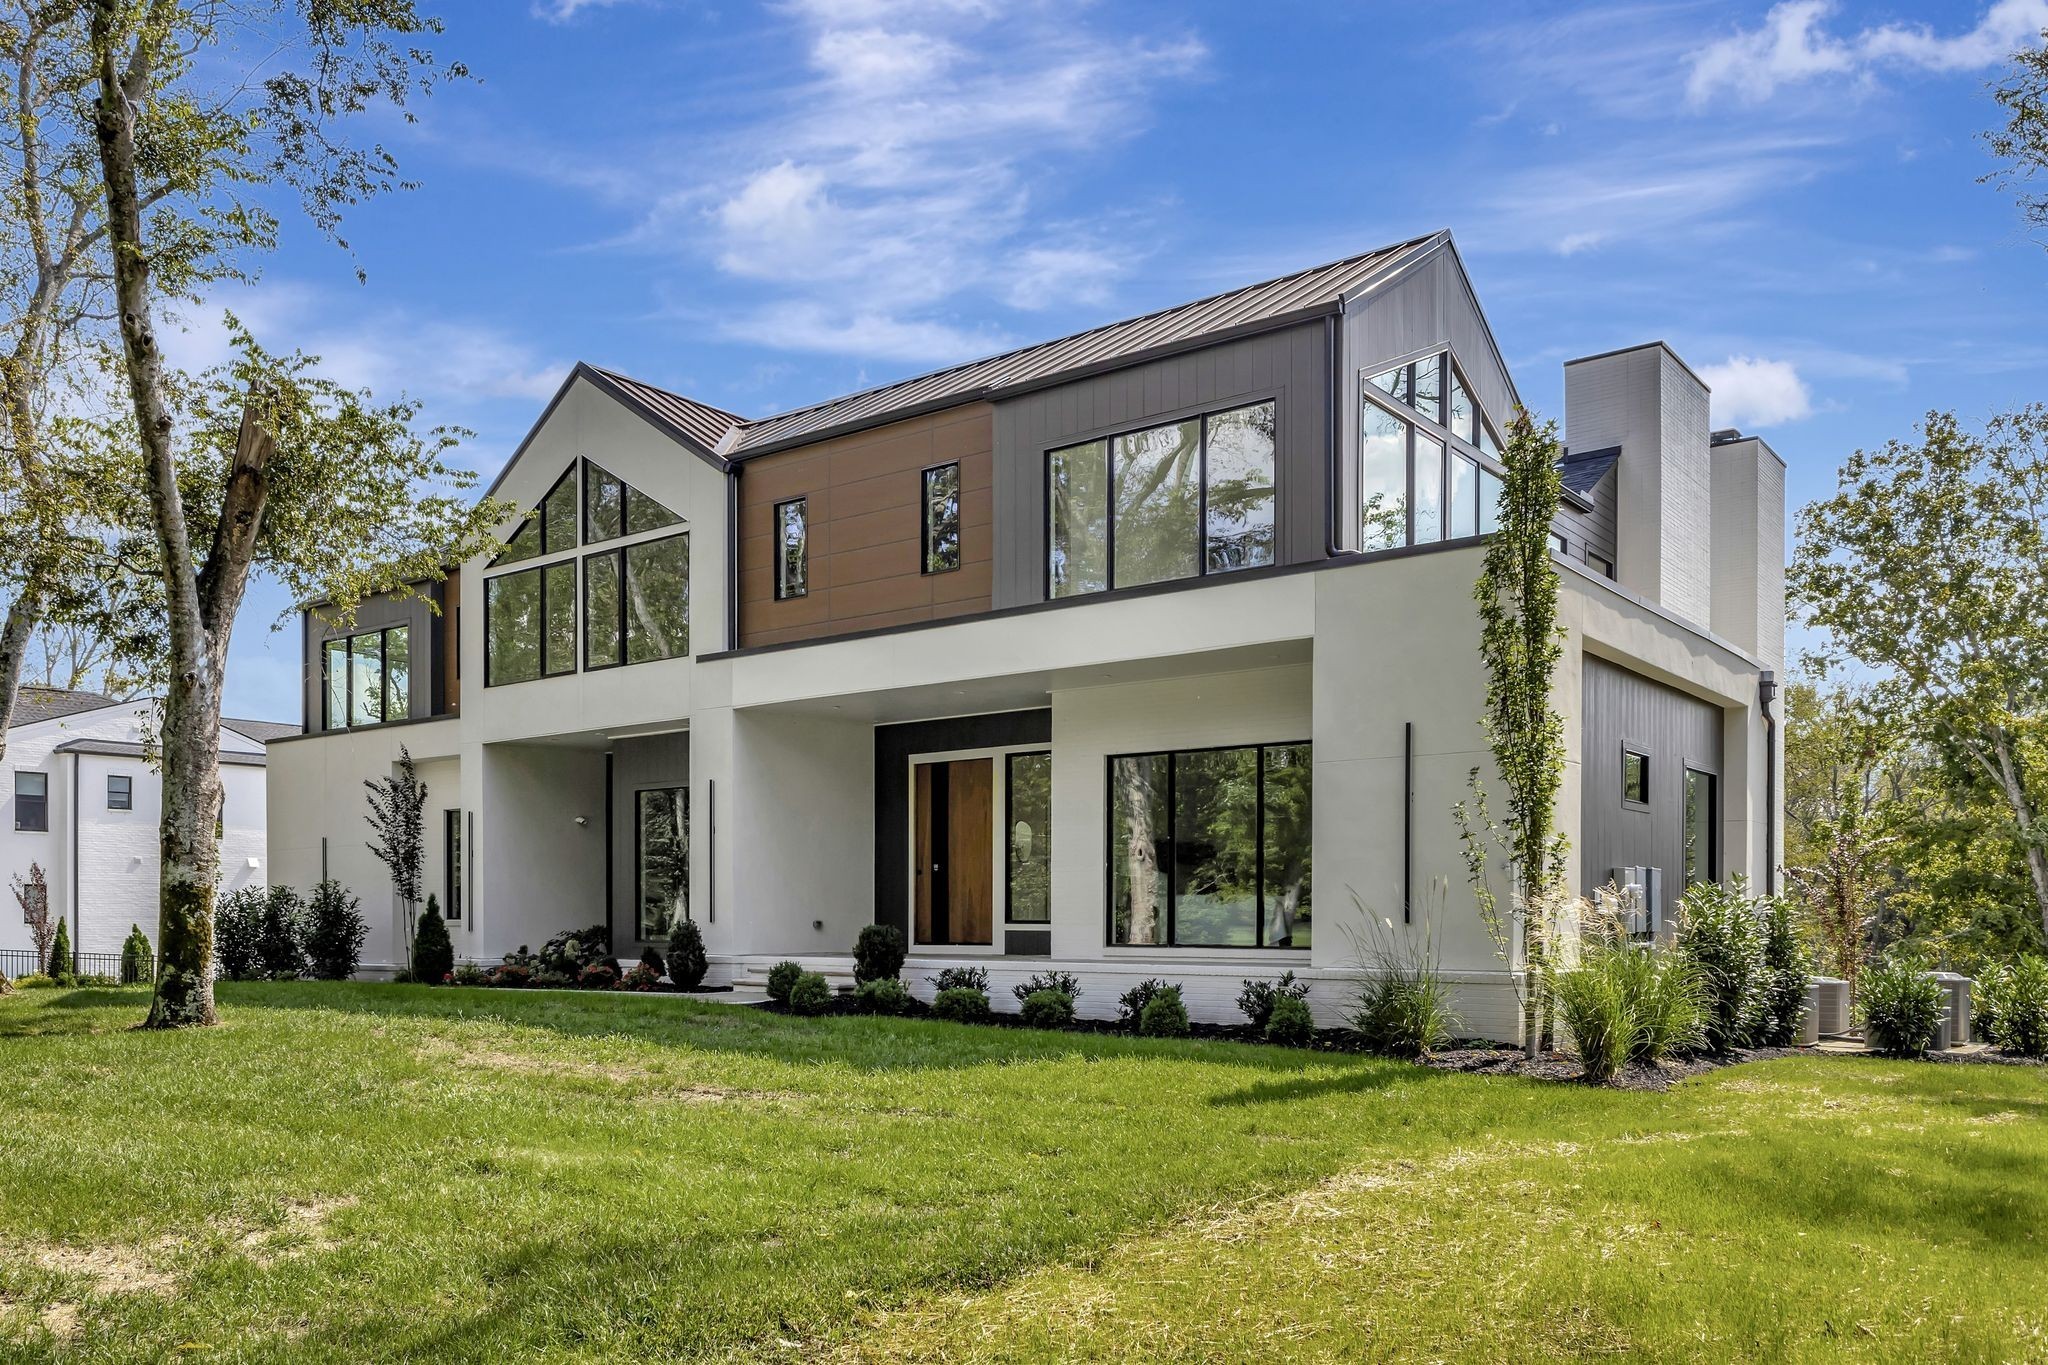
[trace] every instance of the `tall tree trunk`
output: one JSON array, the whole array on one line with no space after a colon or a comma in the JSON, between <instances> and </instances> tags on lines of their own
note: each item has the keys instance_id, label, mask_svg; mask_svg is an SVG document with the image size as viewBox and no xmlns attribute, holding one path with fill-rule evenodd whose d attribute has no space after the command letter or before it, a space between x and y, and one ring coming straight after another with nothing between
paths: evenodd
<instances>
[{"instance_id":1,"label":"tall tree trunk","mask_svg":"<svg viewBox=\"0 0 2048 1365\"><path fill-rule=\"evenodd\" d=\"M11 726L27 649L40 616L39 602L29 588L25 587L7 610L4 626L0 626L0 759L5 757L8 730Z\"/></svg>"},{"instance_id":2,"label":"tall tree trunk","mask_svg":"<svg viewBox=\"0 0 2048 1365\"><path fill-rule=\"evenodd\" d=\"M2019 757L2009 733L2002 727L1994 727L1990 736L1997 762L1998 779L2013 816L2022 847L2045 940L2048 940L2048 856Z\"/></svg>"}]
</instances>

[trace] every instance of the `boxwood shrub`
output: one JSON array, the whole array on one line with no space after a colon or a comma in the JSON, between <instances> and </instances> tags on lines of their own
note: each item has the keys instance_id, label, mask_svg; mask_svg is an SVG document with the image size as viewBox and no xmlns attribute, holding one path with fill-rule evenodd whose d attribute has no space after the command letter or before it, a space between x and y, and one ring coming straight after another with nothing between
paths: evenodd
<instances>
[{"instance_id":1,"label":"boxwood shrub","mask_svg":"<svg viewBox=\"0 0 2048 1365\"><path fill-rule=\"evenodd\" d=\"M1073 998L1062 990L1042 989L1032 993L1023 1000L1021 1015L1025 1025L1037 1028L1060 1028L1072 1023L1075 1015Z\"/></svg>"},{"instance_id":2,"label":"boxwood shrub","mask_svg":"<svg viewBox=\"0 0 2048 1365\"><path fill-rule=\"evenodd\" d=\"M830 1006L832 999L831 988L821 974L814 972L801 972L791 987L788 1002L791 1011L800 1015L816 1015L824 1013Z\"/></svg>"}]
</instances>

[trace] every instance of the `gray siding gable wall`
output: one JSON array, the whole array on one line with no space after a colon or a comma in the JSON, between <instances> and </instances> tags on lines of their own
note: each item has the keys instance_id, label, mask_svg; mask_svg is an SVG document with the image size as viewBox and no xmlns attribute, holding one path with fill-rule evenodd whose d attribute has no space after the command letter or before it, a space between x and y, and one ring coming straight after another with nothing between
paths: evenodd
<instances>
[{"instance_id":1,"label":"gray siding gable wall","mask_svg":"<svg viewBox=\"0 0 2048 1365\"><path fill-rule=\"evenodd\" d=\"M1076 442L1264 398L1276 399L1277 559L1284 565L1326 556L1328 395L1330 368L1324 322L1313 321L1086 378L995 404L995 552L992 606L997 610L1044 600L1047 544L1045 485L1047 452Z\"/></svg>"}]
</instances>

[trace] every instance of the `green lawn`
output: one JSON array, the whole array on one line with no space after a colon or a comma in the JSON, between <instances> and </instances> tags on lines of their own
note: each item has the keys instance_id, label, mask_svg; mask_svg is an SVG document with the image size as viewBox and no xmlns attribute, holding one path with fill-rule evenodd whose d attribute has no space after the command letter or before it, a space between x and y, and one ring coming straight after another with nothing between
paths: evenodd
<instances>
[{"instance_id":1,"label":"green lawn","mask_svg":"<svg viewBox=\"0 0 2048 1365\"><path fill-rule=\"evenodd\" d=\"M138 990L28 991L0 1001L0 1349L6 1360L727 1358L1229 1360L1547 1357L1599 1352L1646 1358L2048 1358L2048 1073L1801 1058L1730 1069L1656 1096L1447 1075L1398 1064L1220 1044L1157 1043L868 1019L797 1020L675 999L308 984L225 986L221 1029L169 1036L128 1031L145 1006Z\"/></svg>"}]
</instances>

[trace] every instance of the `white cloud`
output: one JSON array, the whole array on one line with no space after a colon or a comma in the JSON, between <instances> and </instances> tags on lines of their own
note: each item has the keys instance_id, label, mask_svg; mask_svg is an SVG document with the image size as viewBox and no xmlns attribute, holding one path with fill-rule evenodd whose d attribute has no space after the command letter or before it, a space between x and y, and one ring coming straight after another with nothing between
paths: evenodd
<instances>
[{"instance_id":1,"label":"white cloud","mask_svg":"<svg viewBox=\"0 0 2048 1365\"><path fill-rule=\"evenodd\" d=\"M1928 26L1889 24L1840 35L1830 31L1826 22L1838 8L1833 0L1786 0L1772 8L1761 25L1716 40L1692 54L1687 89L1689 101L1699 107L1725 90L1746 103L1766 100L1780 88L1830 76L1869 79L1879 67L1894 66L1940 73L1977 70L2000 63L2020 48L2038 43L2048 24L2048 0L1996 0L1971 29L1945 37Z\"/></svg>"},{"instance_id":2,"label":"white cloud","mask_svg":"<svg viewBox=\"0 0 2048 1365\"><path fill-rule=\"evenodd\" d=\"M585 10L607 8L621 0L534 0L531 11L535 16L556 24L569 23Z\"/></svg>"},{"instance_id":3,"label":"white cloud","mask_svg":"<svg viewBox=\"0 0 2048 1365\"><path fill-rule=\"evenodd\" d=\"M1770 427L1806 418L1813 413L1812 395L1794 364L1787 361L1732 355L1724 364L1699 366L1700 377L1710 386L1712 423L1717 426Z\"/></svg>"}]
</instances>

